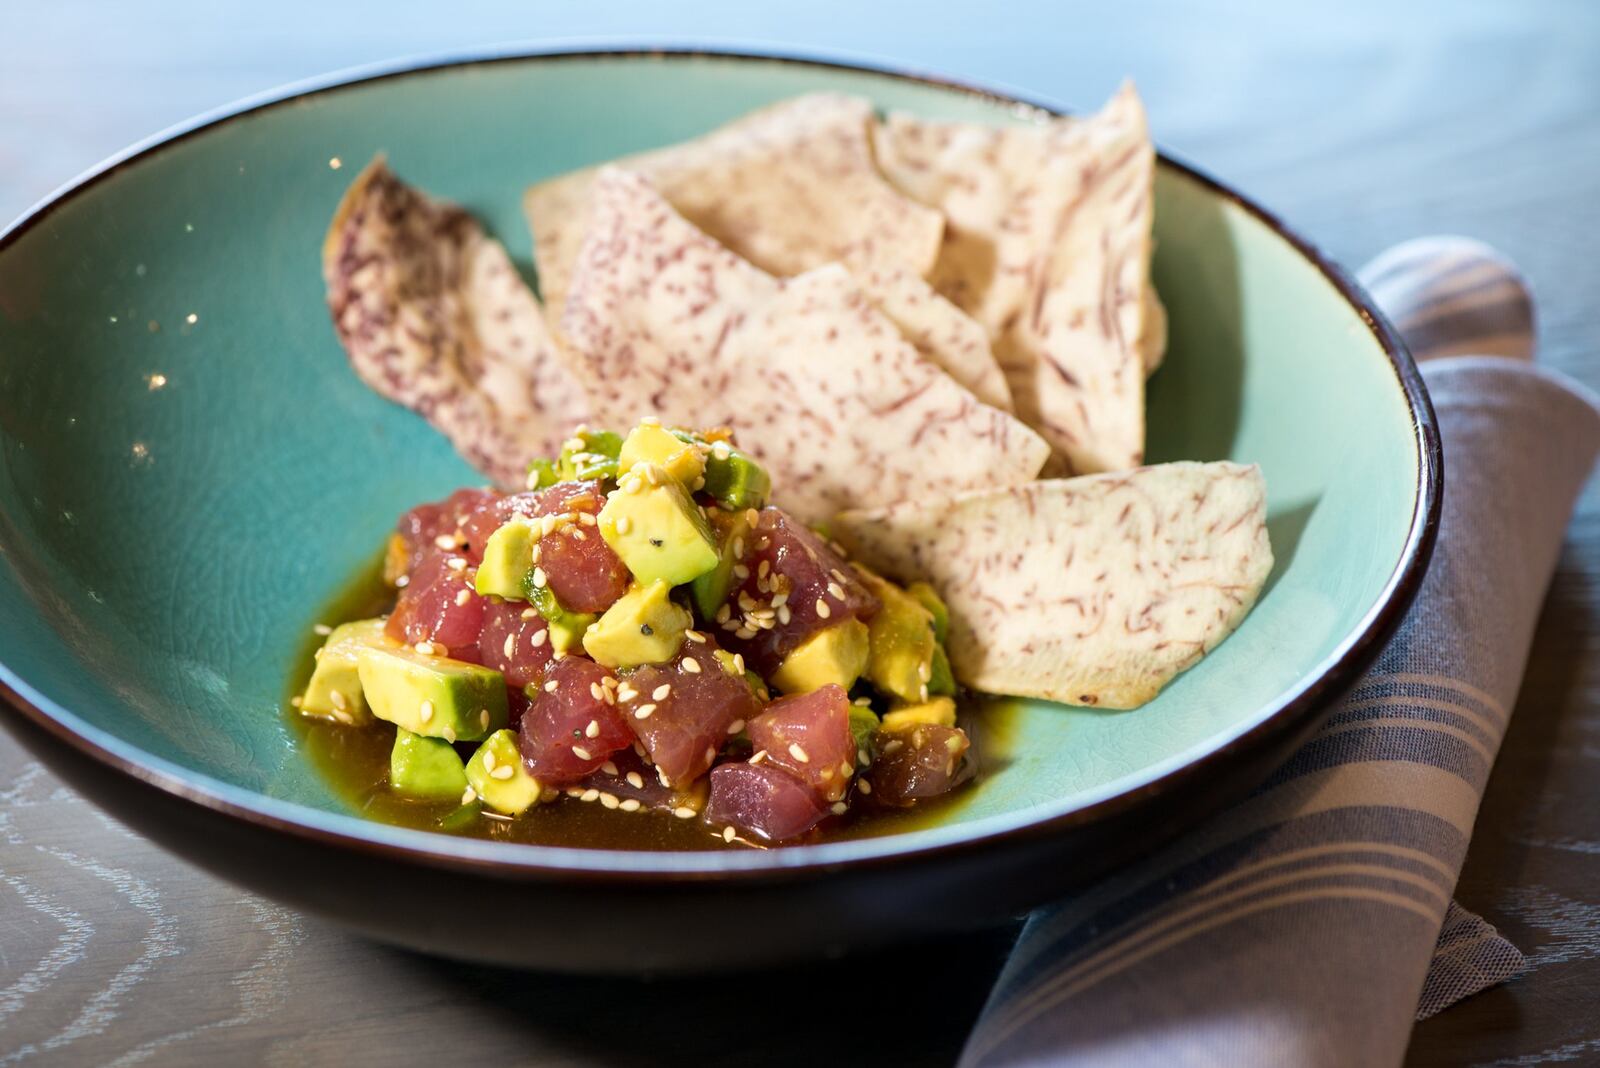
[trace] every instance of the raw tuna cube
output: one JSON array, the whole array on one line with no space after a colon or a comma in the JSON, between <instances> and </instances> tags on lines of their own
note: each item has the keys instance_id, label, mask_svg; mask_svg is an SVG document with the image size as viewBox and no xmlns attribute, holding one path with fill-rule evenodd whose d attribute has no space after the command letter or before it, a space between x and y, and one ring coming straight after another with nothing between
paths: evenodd
<instances>
[{"instance_id":1,"label":"raw tuna cube","mask_svg":"<svg viewBox=\"0 0 1600 1068\"><path fill-rule=\"evenodd\" d=\"M765 752L764 760L785 769L812 789L821 801L829 803L842 800L854 773L857 749L849 725L849 697L838 685L829 684L809 693L779 698L748 723L750 739L757 753Z\"/></svg>"},{"instance_id":2,"label":"raw tuna cube","mask_svg":"<svg viewBox=\"0 0 1600 1068\"><path fill-rule=\"evenodd\" d=\"M769 764L727 763L712 769L706 819L714 827L732 827L769 841L782 841L805 833L828 815L828 811L808 786L781 769Z\"/></svg>"},{"instance_id":3,"label":"raw tuna cube","mask_svg":"<svg viewBox=\"0 0 1600 1068\"><path fill-rule=\"evenodd\" d=\"M503 496L495 490L483 488L465 488L456 491L443 500L420 505L403 514L396 528L406 546L410 560L408 571L414 570L425 554L441 547L439 539L444 538L452 543L451 548L458 547L460 539L456 535L470 524L476 515L487 508L491 508Z\"/></svg>"},{"instance_id":4,"label":"raw tuna cube","mask_svg":"<svg viewBox=\"0 0 1600 1068\"><path fill-rule=\"evenodd\" d=\"M746 572L731 592L725 615L719 612L716 633L727 647L743 654L747 663L763 677L770 677L791 651L818 631L852 617L867 621L879 610L879 601L854 574L853 568L817 534L776 507L761 509L752 542L740 566Z\"/></svg>"},{"instance_id":5,"label":"raw tuna cube","mask_svg":"<svg viewBox=\"0 0 1600 1068\"><path fill-rule=\"evenodd\" d=\"M672 787L683 787L703 775L731 736L739 733L761 708L742 674L733 674L715 655L716 643L704 632L692 631L702 641L687 638L675 659L660 665L646 665L623 674L618 706L631 730L640 739L663 781Z\"/></svg>"},{"instance_id":6,"label":"raw tuna cube","mask_svg":"<svg viewBox=\"0 0 1600 1068\"><path fill-rule=\"evenodd\" d=\"M422 554L399 593L396 606L386 625L387 635L408 644L433 643L438 653L476 662L479 636L483 626L486 601L474 591L475 571L460 554L432 548Z\"/></svg>"},{"instance_id":7,"label":"raw tuna cube","mask_svg":"<svg viewBox=\"0 0 1600 1068\"><path fill-rule=\"evenodd\" d=\"M894 731L879 731L874 740L874 760L866 777L870 779L872 799L883 804L902 806L946 793L971 777L973 765L964 758L971 744L967 736L961 729L934 725L919 725Z\"/></svg>"},{"instance_id":8,"label":"raw tuna cube","mask_svg":"<svg viewBox=\"0 0 1600 1068\"><path fill-rule=\"evenodd\" d=\"M571 654L550 665L528 711L523 715L519 733L519 744L525 763L537 779L553 786L577 781L601 767L616 751L632 746L633 736L615 708L606 698L606 680L611 678L606 669L585 658Z\"/></svg>"},{"instance_id":9,"label":"raw tuna cube","mask_svg":"<svg viewBox=\"0 0 1600 1068\"><path fill-rule=\"evenodd\" d=\"M605 503L603 486L599 481L562 482L541 491L512 494L484 503L461 528L466 552L474 563L481 562L483 547L495 530L515 516L534 518L555 515L566 517L562 523L540 539L539 562L546 575L549 588L565 608L575 612L603 612L628 589L629 571L591 523Z\"/></svg>"},{"instance_id":10,"label":"raw tuna cube","mask_svg":"<svg viewBox=\"0 0 1600 1068\"><path fill-rule=\"evenodd\" d=\"M546 621L527 603L486 600L483 623L478 644L477 663L502 671L509 686L515 691L539 681L553 656Z\"/></svg>"}]
</instances>

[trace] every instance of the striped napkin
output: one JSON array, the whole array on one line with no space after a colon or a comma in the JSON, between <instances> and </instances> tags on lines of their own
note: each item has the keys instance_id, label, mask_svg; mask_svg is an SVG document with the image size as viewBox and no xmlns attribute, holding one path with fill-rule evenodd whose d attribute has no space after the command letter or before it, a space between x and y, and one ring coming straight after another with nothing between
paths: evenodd
<instances>
[{"instance_id":1,"label":"striped napkin","mask_svg":"<svg viewBox=\"0 0 1600 1068\"><path fill-rule=\"evenodd\" d=\"M964 1051L962 1065L1380 1065L1401 1063L1414 1021L1517 973L1523 957L1486 922L1451 902L1479 803L1520 682L1535 622L1572 507L1600 449L1600 400L1567 378L1532 365L1532 305L1516 269L1477 242L1440 238L1408 243L1369 265L1362 277L1414 349L1440 419L1446 470L1443 523L1434 559L1415 605L1371 671L1340 701L1319 733L1251 797L1142 863L1030 919Z\"/></svg>"}]
</instances>

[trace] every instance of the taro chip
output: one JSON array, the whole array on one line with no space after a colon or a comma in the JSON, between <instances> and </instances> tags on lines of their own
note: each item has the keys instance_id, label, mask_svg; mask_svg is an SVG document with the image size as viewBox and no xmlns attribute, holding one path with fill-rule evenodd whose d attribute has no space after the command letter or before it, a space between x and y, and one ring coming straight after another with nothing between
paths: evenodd
<instances>
[{"instance_id":1,"label":"taro chip","mask_svg":"<svg viewBox=\"0 0 1600 1068\"><path fill-rule=\"evenodd\" d=\"M688 224L639 174L607 167L594 182L591 234L576 262L562 328L602 422L623 427L651 414L671 425L728 425L773 478L775 497L805 522L821 522L840 509L903 499L937 497L983 487L1016 485L1034 479L1049 451L1043 440L1010 415L984 404L919 354L840 266L829 266L788 279L773 278Z\"/></svg>"},{"instance_id":2,"label":"taro chip","mask_svg":"<svg viewBox=\"0 0 1600 1068\"><path fill-rule=\"evenodd\" d=\"M951 612L949 655L957 680L976 690L1118 709L1142 705L1231 633L1253 605L1274 562L1265 524L1265 487L1259 468L1226 462L1182 462L977 493L946 501L914 501L835 517L834 536L865 564L903 580L926 579L937 588Z\"/></svg>"}]
</instances>

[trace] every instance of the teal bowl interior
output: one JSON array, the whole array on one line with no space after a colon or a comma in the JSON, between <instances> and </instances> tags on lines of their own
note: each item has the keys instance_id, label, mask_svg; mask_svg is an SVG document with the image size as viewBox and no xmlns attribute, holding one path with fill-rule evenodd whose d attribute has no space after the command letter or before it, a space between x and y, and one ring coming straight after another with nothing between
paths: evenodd
<instances>
[{"instance_id":1,"label":"teal bowl interior","mask_svg":"<svg viewBox=\"0 0 1600 1068\"><path fill-rule=\"evenodd\" d=\"M336 833L462 855L577 866L756 866L904 851L1002 830L1086 807L1146 785L1247 733L1323 678L1370 628L1416 554L1428 454L1396 366L1372 323L1328 274L1258 213L1183 167L1163 163L1157 182L1155 281L1171 312L1170 355L1149 386L1150 460L1225 458L1262 464L1270 491L1270 531L1278 562L1259 605L1236 634L1142 710L1115 713L1017 701L988 754L993 773L930 827L909 834L770 853L644 857L466 841L374 824L357 817L309 765L280 712L289 673L319 607L365 565L402 509L479 479L420 419L377 398L349 370L327 320L319 271L320 238L343 187L380 150L404 178L474 209L526 268L531 254L518 196L529 180L687 136L771 100L823 88L865 94L883 107L995 123L1030 121L1037 113L975 92L863 70L740 57L587 55L446 66L319 91L207 126L128 160L13 231L0 248L0 679L27 703L105 752L193 796Z\"/></svg>"}]
</instances>

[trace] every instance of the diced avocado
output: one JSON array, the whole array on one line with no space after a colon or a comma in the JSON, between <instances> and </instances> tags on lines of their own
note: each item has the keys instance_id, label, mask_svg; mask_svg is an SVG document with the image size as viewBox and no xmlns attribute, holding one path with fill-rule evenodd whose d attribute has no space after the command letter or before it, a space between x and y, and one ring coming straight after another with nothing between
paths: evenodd
<instances>
[{"instance_id":1,"label":"diced avocado","mask_svg":"<svg viewBox=\"0 0 1600 1068\"><path fill-rule=\"evenodd\" d=\"M501 729L488 736L470 758L466 766L466 777L477 797L487 806L507 815L519 815L538 801L543 786L531 775L523 764L515 733L508 729Z\"/></svg>"},{"instance_id":2,"label":"diced avocado","mask_svg":"<svg viewBox=\"0 0 1600 1068\"><path fill-rule=\"evenodd\" d=\"M484 545L483 560L476 572L475 589L481 596L496 595L509 600L527 600L529 579L533 569L532 552L539 539L539 532L530 523L516 517L496 529Z\"/></svg>"},{"instance_id":3,"label":"diced avocado","mask_svg":"<svg viewBox=\"0 0 1600 1068\"><path fill-rule=\"evenodd\" d=\"M527 470L526 487L531 490L543 489L555 484L561 479L556 462L546 458L537 458L530 462Z\"/></svg>"},{"instance_id":4,"label":"diced avocado","mask_svg":"<svg viewBox=\"0 0 1600 1068\"><path fill-rule=\"evenodd\" d=\"M949 631L949 617L948 608L934 588L926 581L916 581L907 586L906 591L926 608L932 616L934 629L937 641L942 645L948 641Z\"/></svg>"},{"instance_id":5,"label":"diced avocado","mask_svg":"<svg viewBox=\"0 0 1600 1068\"><path fill-rule=\"evenodd\" d=\"M720 507L732 511L764 507L770 492L770 477L763 467L746 454L723 443L713 443L706 458L704 474L704 490L715 498Z\"/></svg>"},{"instance_id":6,"label":"diced avocado","mask_svg":"<svg viewBox=\"0 0 1600 1068\"><path fill-rule=\"evenodd\" d=\"M408 573L410 562L410 555L404 538L399 533L392 533L386 542L382 570L382 577L385 584L391 588L397 587L400 578Z\"/></svg>"},{"instance_id":7,"label":"diced avocado","mask_svg":"<svg viewBox=\"0 0 1600 1068\"><path fill-rule=\"evenodd\" d=\"M474 796L474 801L459 806L438 820L439 829L449 832L461 831L470 826L478 820L483 806Z\"/></svg>"},{"instance_id":8,"label":"diced avocado","mask_svg":"<svg viewBox=\"0 0 1600 1068\"><path fill-rule=\"evenodd\" d=\"M597 520L601 536L618 555L641 585L661 580L672 586L687 583L718 565L718 553L706 520L684 487L650 464L637 465L609 497Z\"/></svg>"},{"instance_id":9,"label":"diced avocado","mask_svg":"<svg viewBox=\"0 0 1600 1068\"><path fill-rule=\"evenodd\" d=\"M885 714L882 719L882 728L891 731L919 725L936 725L950 727L955 726L956 712L954 699L947 697L936 697L927 701L901 707Z\"/></svg>"},{"instance_id":10,"label":"diced avocado","mask_svg":"<svg viewBox=\"0 0 1600 1068\"><path fill-rule=\"evenodd\" d=\"M309 716L327 718L344 724L364 725L372 719L357 670L357 654L364 647L388 648L400 645L384 635L384 619L370 619L343 624L333 629L318 653L314 671L299 704L300 713Z\"/></svg>"},{"instance_id":11,"label":"diced avocado","mask_svg":"<svg viewBox=\"0 0 1600 1068\"><path fill-rule=\"evenodd\" d=\"M626 475L636 465L647 463L654 465L683 485L691 488L704 472L705 462L703 447L691 442L687 442L658 425L642 424L629 433L620 450L617 467L619 477Z\"/></svg>"},{"instance_id":12,"label":"diced avocado","mask_svg":"<svg viewBox=\"0 0 1600 1068\"><path fill-rule=\"evenodd\" d=\"M717 532L719 558L717 565L692 581L691 594L696 608L704 619L711 620L726 601L734 583L734 568L751 546L754 538L746 509L728 513L718 509L713 525Z\"/></svg>"},{"instance_id":13,"label":"diced avocado","mask_svg":"<svg viewBox=\"0 0 1600 1068\"><path fill-rule=\"evenodd\" d=\"M583 635L583 647L593 660L607 667L624 668L669 661L676 654L684 639L684 632L694 623L691 613L669 599L670 586L659 580L646 586L633 585Z\"/></svg>"},{"instance_id":14,"label":"diced avocado","mask_svg":"<svg viewBox=\"0 0 1600 1068\"><path fill-rule=\"evenodd\" d=\"M773 674L771 681L780 690L788 694L806 693L833 682L847 691L866 668L869 652L869 633L867 625L852 617L816 633L789 654Z\"/></svg>"},{"instance_id":15,"label":"diced avocado","mask_svg":"<svg viewBox=\"0 0 1600 1068\"><path fill-rule=\"evenodd\" d=\"M929 696L923 687L931 681L934 652L937 646L932 615L913 595L864 568L858 568L866 584L880 600L882 606L870 622L870 654L866 668L867 678L878 690L903 702L919 702Z\"/></svg>"},{"instance_id":16,"label":"diced avocado","mask_svg":"<svg viewBox=\"0 0 1600 1068\"><path fill-rule=\"evenodd\" d=\"M858 753L869 754L872 734L880 728L879 718L870 707L852 703L849 709L849 725Z\"/></svg>"},{"instance_id":17,"label":"diced avocado","mask_svg":"<svg viewBox=\"0 0 1600 1068\"><path fill-rule=\"evenodd\" d=\"M506 725L508 717L504 678L498 671L448 658L421 654L404 645L386 649L366 645L358 651L358 676L373 714L415 734L454 741L477 740Z\"/></svg>"},{"instance_id":18,"label":"diced avocado","mask_svg":"<svg viewBox=\"0 0 1600 1068\"><path fill-rule=\"evenodd\" d=\"M456 800L464 793L468 784L462 760L450 743L441 739L420 736L398 727L390 758L389 785L396 792L423 800Z\"/></svg>"},{"instance_id":19,"label":"diced avocado","mask_svg":"<svg viewBox=\"0 0 1600 1068\"><path fill-rule=\"evenodd\" d=\"M556 469L559 480L586 479L615 479L617 471L617 460L623 440L617 434L607 431L597 431L581 428L564 444Z\"/></svg>"},{"instance_id":20,"label":"diced avocado","mask_svg":"<svg viewBox=\"0 0 1600 1068\"><path fill-rule=\"evenodd\" d=\"M589 628L596 622L598 617L592 613L580 613L561 610L553 616L546 616L548 633L554 652L565 654L580 647Z\"/></svg>"},{"instance_id":21,"label":"diced avocado","mask_svg":"<svg viewBox=\"0 0 1600 1068\"><path fill-rule=\"evenodd\" d=\"M955 695L956 687L951 666L944 647L941 643L935 646L931 668L931 675L928 685L930 695Z\"/></svg>"}]
</instances>

